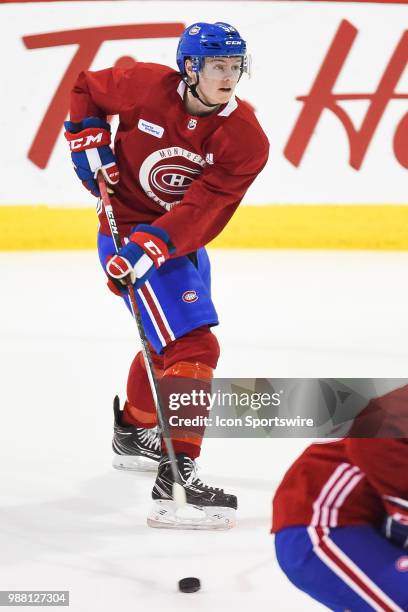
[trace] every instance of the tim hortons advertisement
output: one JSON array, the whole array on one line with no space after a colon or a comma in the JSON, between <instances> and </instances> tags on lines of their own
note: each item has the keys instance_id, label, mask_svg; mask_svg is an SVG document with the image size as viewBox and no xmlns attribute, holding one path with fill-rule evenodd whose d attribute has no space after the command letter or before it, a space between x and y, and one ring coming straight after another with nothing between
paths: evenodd
<instances>
[{"instance_id":1,"label":"tim hortons advertisement","mask_svg":"<svg viewBox=\"0 0 408 612\"><path fill-rule=\"evenodd\" d=\"M63 136L63 123L68 115L70 90L81 70L97 70L114 65L126 68L137 62L155 62L176 68L175 56L178 38L185 27L195 21L223 21L233 23L247 41L252 58L252 77L244 76L238 86L238 96L252 106L271 143L269 163L245 197L245 204L403 204L407 201L408 135L408 7L403 5L295 2L288 3L180 2L61 2L32 4L6 4L1 7L1 42L4 85L0 116L3 145L2 166L8 179L1 184L0 205L45 204L60 206L93 206L93 200L75 179L66 142Z\"/></svg>"}]
</instances>

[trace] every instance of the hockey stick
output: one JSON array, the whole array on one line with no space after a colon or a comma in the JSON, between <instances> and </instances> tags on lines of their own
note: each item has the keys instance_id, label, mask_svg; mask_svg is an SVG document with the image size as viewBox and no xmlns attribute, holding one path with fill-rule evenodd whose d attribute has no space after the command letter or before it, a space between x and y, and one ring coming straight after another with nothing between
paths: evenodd
<instances>
[{"instance_id":1,"label":"hockey stick","mask_svg":"<svg viewBox=\"0 0 408 612\"><path fill-rule=\"evenodd\" d=\"M177 461L174 448L160 395L157 381L151 356L140 313L137 305L134 287L128 275L125 280L130 302L132 314L136 323L142 346L142 351L159 423L170 461L172 473L174 481L172 489L173 497L177 507L180 508L186 504L186 494L180 478L177 466ZM97 178L104 210L115 246L116 252L122 247L121 240L103 175L99 173Z\"/></svg>"}]
</instances>

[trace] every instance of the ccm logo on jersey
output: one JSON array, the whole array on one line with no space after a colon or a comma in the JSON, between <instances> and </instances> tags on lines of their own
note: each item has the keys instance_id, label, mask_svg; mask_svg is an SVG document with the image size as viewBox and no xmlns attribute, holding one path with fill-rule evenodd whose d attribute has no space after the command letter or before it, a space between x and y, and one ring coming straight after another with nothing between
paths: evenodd
<instances>
[{"instance_id":1,"label":"ccm logo on jersey","mask_svg":"<svg viewBox=\"0 0 408 612\"><path fill-rule=\"evenodd\" d=\"M138 125L138 129L149 134L158 138L162 137L164 132L164 128L160 126L153 123L147 121L143 119L139 119Z\"/></svg>"},{"instance_id":2,"label":"ccm logo on jersey","mask_svg":"<svg viewBox=\"0 0 408 612\"><path fill-rule=\"evenodd\" d=\"M182 300L187 303L192 303L198 300L198 295L196 291L194 290L187 290L189 291L185 291L182 296Z\"/></svg>"}]
</instances>

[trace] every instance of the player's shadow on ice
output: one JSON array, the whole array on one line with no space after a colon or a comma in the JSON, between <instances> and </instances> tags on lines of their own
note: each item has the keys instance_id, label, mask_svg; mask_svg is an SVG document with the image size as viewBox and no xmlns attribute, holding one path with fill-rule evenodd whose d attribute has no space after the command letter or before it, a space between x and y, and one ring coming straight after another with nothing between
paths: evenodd
<instances>
[{"instance_id":1,"label":"player's shadow on ice","mask_svg":"<svg viewBox=\"0 0 408 612\"><path fill-rule=\"evenodd\" d=\"M2 543L0 550L0 566L26 564L33 561L53 563L70 566L70 557L77 560L82 556L102 554L109 542L117 541L118 546L132 546L136 550L148 546L152 536L152 531L146 527L146 517L151 504L151 491L155 477L154 473L135 473L120 472L113 469L101 476L79 482L77 493L72 496L48 501L13 505L0 509L0 531ZM273 487L270 482L258 479L228 477L224 479L218 475L216 480L223 481L221 486L231 490L240 489L237 493L245 506L245 490L266 491L272 496ZM263 516L238 517L238 530L256 529L267 530L269 527L267 513ZM72 567L78 564L73 562ZM101 573L105 571L102 566Z\"/></svg>"},{"instance_id":2,"label":"player's shadow on ice","mask_svg":"<svg viewBox=\"0 0 408 612\"><path fill-rule=\"evenodd\" d=\"M0 564L21 563L31 560L44 558L49 553L53 554L58 553L78 555L87 551L92 552L103 546L108 538L121 538L127 534L132 538L143 537L149 531L146 526L146 517L151 501L150 494L154 479L154 474L141 473L137 475L125 473L118 473L112 469L112 472L79 483L77 495L39 503L21 504L0 509L0 531L2 543L0 550Z\"/></svg>"}]
</instances>

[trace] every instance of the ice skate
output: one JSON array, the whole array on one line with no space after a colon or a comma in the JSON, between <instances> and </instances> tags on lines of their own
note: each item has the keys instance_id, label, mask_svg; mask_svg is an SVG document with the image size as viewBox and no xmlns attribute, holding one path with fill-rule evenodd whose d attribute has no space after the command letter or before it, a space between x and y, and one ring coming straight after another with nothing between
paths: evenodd
<instances>
[{"instance_id":1,"label":"ice skate","mask_svg":"<svg viewBox=\"0 0 408 612\"><path fill-rule=\"evenodd\" d=\"M227 494L221 489L204 484L197 476L197 469L194 460L184 454L176 454L181 482L185 488L187 503L184 507L178 509L172 497L173 478L170 461L167 455L163 456L159 464L157 477L152 492L154 503L153 507L147 519L148 526L156 528L215 530L220 529L224 530L234 527L236 523L235 513L237 508L237 499L235 495Z\"/></svg>"},{"instance_id":2,"label":"ice skate","mask_svg":"<svg viewBox=\"0 0 408 612\"><path fill-rule=\"evenodd\" d=\"M156 471L161 457L161 438L159 433L157 427L150 429L120 424L123 412L120 408L120 403L117 395L114 399L113 409L114 411L114 433L112 442L112 446L114 455L113 462L113 468L128 471Z\"/></svg>"}]
</instances>

